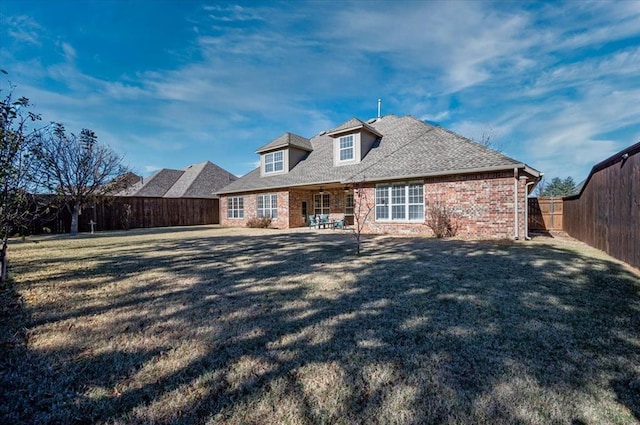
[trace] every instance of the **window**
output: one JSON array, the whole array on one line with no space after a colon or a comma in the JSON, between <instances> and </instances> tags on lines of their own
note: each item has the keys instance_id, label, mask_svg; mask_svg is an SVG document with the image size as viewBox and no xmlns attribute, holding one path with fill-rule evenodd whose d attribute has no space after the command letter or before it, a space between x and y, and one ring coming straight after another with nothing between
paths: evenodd
<instances>
[{"instance_id":1,"label":"window","mask_svg":"<svg viewBox=\"0 0 640 425\"><path fill-rule=\"evenodd\" d=\"M344 136L339 139L339 155L340 161L346 161L354 159L354 147L353 134L348 136Z\"/></svg>"},{"instance_id":2,"label":"window","mask_svg":"<svg viewBox=\"0 0 640 425\"><path fill-rule=\"evenodd\" d=\"M284 169L284 156L283 151L279 151L271 153L265 154L264 159L264 169L265 173L271 173L281 171Z\"/></svg>"},{"instance_id":3,"label":"window","mask_svg":"<svg viewBox=\"0 0 640 425\"><path fill-rule=\"evenodd\" d=\"M389 219L389 196L390 186L376 186L376 219L380 220Z\"/></svg>"},{"instance_id":4,"label":"window","mask_svg":"<svg viewBox=\"0 0 640 425\"><path fill-rule=\"evenodd\" d=\"M264 217L277 218L277 194L265 194L263 195L258 195L257 200L257 217Z\"/></svg>"},{"instance_id":5,"label":"window","mask_svg":"<svg viewBox=\"0 0 640 425\"><path fill-rule=\"evenodd\" d=\"M406 202L405 191L405 186L399 186L395 185L391 187L391 220L406 220L405 209Z\"/></svg>"},{"instance_id":6,"label":"window","mask_svg":"<svg viewBox=\"0 0 640 425\"><path fill-rule=\"evenodd\" d=\"M328 215L330 212L330 198L329 194L315 194L314 197L314 214L317 215L324 214Z\"/></svg>"},{"instance_id":7,"label":"window","mask_svg":"<svg viewBox=\"0 0 640 425\"><path fill-rule=\"evenodd\" d=\"M376 220L407 221L422 221L424 218L424 189L422 183L411 183L409 184L381 185L376 187Z\"/></svg>"},{"instance_id":8,"label":"window","mask_svg":"<svg viewBox=\"0 0 640 425\"><path fill-rule=\"evenodd\" d=\"M228 197L228 203L227 207L228 211L227 218L239 219L244 218L243 205L243 197Z\"/></svg>"},{"instance_id":9,"label":"window","mask_svg":"<svg viewBox=\"0 0 640 425\"><path fill-rule=\"evenodd\" d=\"M421 184L410 184L408 187L408 216L409 220L424 220L424 186Z\"/></svg>"},{"instance_id":10,"label":"window","mask_svg":"<svg viewBox=\"0 0 640 425\"><path fill-rule=\"evenodd\" d=\"M345 215L354 215L354 195L352 194L349 194L345 195Z\"/></svg>"}]
</instances>

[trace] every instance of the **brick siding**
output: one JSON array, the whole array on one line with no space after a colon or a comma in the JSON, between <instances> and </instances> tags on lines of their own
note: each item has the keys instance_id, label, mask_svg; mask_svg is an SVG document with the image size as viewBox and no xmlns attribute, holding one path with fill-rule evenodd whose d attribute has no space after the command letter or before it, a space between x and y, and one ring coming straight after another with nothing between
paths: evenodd
<instances>
[{"instance_id":1,"label":"brick siding","mask_svg":"<svg viewBox=\"0 0 640 425\"><path fill-rule=\"evenodd\" d=\"M427 213L431 205L438 204L449 207L458 217L458 237L470 239L505 239L514 237L514 188L517 181L518 193L518 235L522 238L524 234L524 204L525 180L515 180L513 171L424 178L425 209ZM370 208L370 213L362 228L362 233L379 233L432 235L432 231L423 223L380 222L375 220L375 184L369 183L354 190L355 212L362 218ZM278 193L278 218L273 220L272 227L283 229L307 226L306 221L302 214L302 202L307 201L307 216L314 213L313 197L318 191L293 189L289 191L272 191L259 193ZM235 227L246 226L247 220L257 215L257 193L242 194L244 205L244 219L227 219L227 195L223 195L220 200L220 221L222 225ZM344 217L345 193L343 189L324 190L330 195L330 217L337 219Z\"/></svg>"},{"instance_id":2,"label":"brick siding","mask_svg":"<svg viewBox=\"0 0 640 425\"><path fill-rule=\"evenodd\" d=\"M224 195L220 197L220 224L224 226L233 227L245 227L249 219L257 217L257 198L258 194L277 194L277 201L278 217L272 219L271 227L284 229L289 228L289 198L288 191L265 191L257 193L247 193L235 195ZM228 218L228 198L237 196L243 198L243 206L244 218L240 219L234 218Z\"/></svg>"},{"instance_id":3,"label":"brick siding","mask_svg":"<svg viewBox=\"0 0 640 425\"><path fill-rule=\"evenodd\" d=\"M470 239L505 239L514 237L514 185L516 181L513 172L507 172L449 176L429 178L424 180L425 209L427 214L431 205L437 204L445 206L452 210L458 218L458 237ZM409 223L381 222L375 220L375 209L373 209L363 228L363 233L403 233L433 235L432 231L424 223ZM524 227L524 201L525 181L518 179L519 236L523 237ZM375 202L375 185L371 184L361 188L361 196L356 196L356 202L365 201L372 207ZM360 208L361 218L369 207Z\"/></svg>"}]
</instances>

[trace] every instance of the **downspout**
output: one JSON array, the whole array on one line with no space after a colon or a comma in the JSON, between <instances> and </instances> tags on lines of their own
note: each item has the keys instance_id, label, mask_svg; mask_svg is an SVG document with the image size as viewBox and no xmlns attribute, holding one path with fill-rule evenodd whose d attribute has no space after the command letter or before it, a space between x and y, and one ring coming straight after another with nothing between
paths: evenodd
<instances>
[{"instance_id":1,"label":"downspout","mask_svg":"<svg viewBox=\"0 0 640 425\"><path fill-rule=\"evenodd\" d=\"M517 240L519 239L518 222L518 168L514 168L514 239Z\"/></svg>"},{"instance_id":2,"label":"downspout","mask_svg":"<svg viewBox=\"0 0 640 425\"><path fill-rule=\"evenodd\" d=\"M525 235L524 235L526 240L530 240L529 234L528 223L528 194L529 192L528 187L537 183L537 181L532 181L534 182L529 182L525 184L525 219L524 223L525 225Z\"/></svg>"}]
</instances>

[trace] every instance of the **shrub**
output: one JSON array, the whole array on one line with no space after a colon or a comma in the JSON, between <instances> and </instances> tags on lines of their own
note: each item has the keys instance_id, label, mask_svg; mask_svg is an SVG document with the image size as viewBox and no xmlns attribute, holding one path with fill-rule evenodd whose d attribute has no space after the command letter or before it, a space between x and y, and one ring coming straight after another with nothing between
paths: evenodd
<instances>
[{"instance_id":1,"label":"shrub","mask_svg":"<svg viewBox=\"0 0 640 425\"><path fill-rule=\"evenodd\" d=\"M272 221L270 217L251 217L247 222L246 226L250 228L269 228L271 224Z\"/></svg>"},{"instance_id":2,"label":"shrub","mask_svg":"<svg viewBox=\"0 0 640 425\"><path fill-rule=\"evenodd\" d=\"M438 238L452 237L456 235L459 227L458 219L458 215L444 205L434 204L429 207L427 220L425 224L433 231L434 235Z\"/></svg>"}]
</instances>

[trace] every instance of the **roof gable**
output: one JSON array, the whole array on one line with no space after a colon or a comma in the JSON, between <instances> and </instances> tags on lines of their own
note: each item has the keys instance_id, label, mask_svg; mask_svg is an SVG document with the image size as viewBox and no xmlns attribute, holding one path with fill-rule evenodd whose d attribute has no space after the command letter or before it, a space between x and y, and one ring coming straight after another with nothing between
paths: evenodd
<instances>
[{"instance_id":1,"label":"roof gable","mask_svg":"<svg viewBox=\"0 0 640 425\"><path fill-rule=\"evenodd\" d=\"M363 129L379 137L383 136L375 128L357 118L354 117L342 124L326 132L327 135L331 137L334 136Z\"/></svg>"},{"instance_id":2,"label":"roof gable","mask_svg":"<svg viewBox=\"0 0 640 425\"><path fill-rule=\"evenodd\" d=\"M258 149L255 153L263 153L285 147L294 147L309 152L313 150L310 140L298 135L291 133L287 132Z\"/></svg>"},{"instance_id":3,"label":"roof gable","mask_svg":"<svg viewBox=\"0 0 640 425\"><path fill-rule=\"evenodd\" d=\"M183 175L184 171L168 169L162 169L148 178L146 181L144 179L140 189L131 195L133 196L162 197L178 180Z\"/></svg>"}]
</instances>

